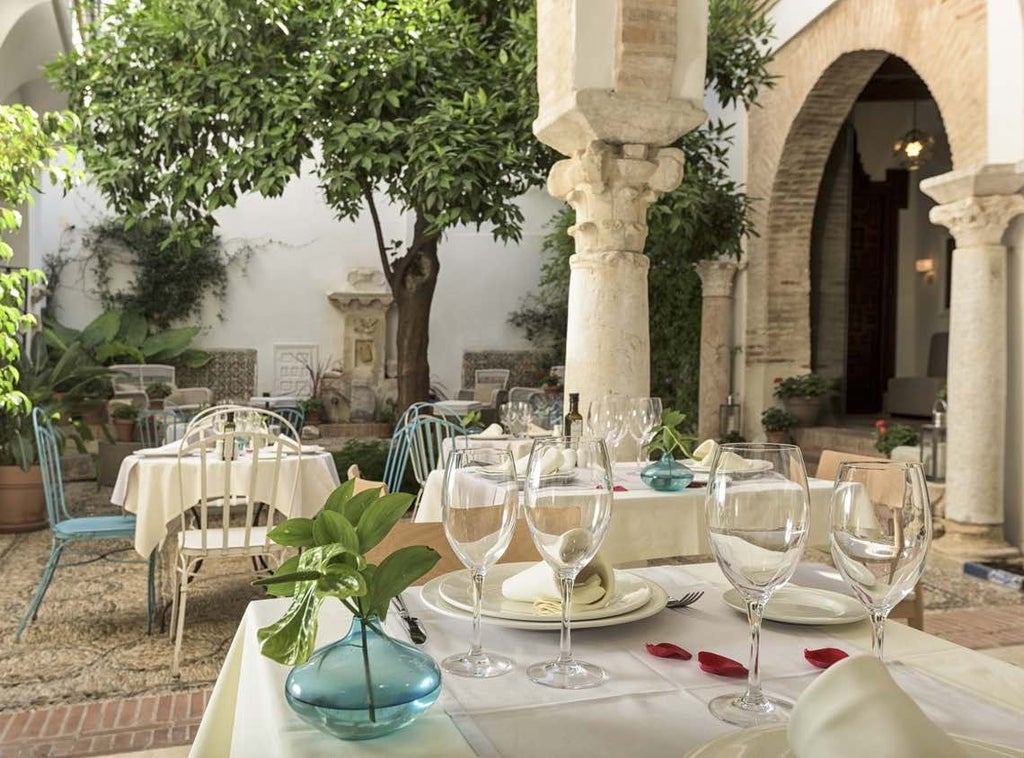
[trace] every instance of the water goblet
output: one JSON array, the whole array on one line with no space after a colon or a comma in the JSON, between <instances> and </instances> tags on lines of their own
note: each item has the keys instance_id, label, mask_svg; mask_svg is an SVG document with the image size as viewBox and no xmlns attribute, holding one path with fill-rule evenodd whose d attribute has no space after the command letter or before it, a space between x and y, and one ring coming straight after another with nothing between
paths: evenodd
<instances>
[{"instance_id":1,"label":"water goblet","mask_svg":"<svg viewBox=\"0 0 1024 758\"><path fill-rule=\"evenodd\" d=\"M873 652L882 661L885 622L890 610L913 590L923 572L925 558L932 536L930 506L923 466L918 462L873 461L840 463L830 501L830 549L837 569L860 602L868 609L873 627Z\"/></svg>"},{"instance_id":2,"label":"water goblet","mask_svg":"<svg viewBox=\"0 0 1024 758\"><path fill-rule=\"evenodd\" d=\"M518 500L518 489L513 457L510 450L484 447L452 450L445 465L442 495L442 519L446 536L454 552L472 574L473 629L471 646L469 652L453 655L442 661L442 668L450 673L462 676L481 678L500 676L512 670L514 663L507 657L484 651L482 647L481 606L486 572L504 553L513 537Z\"/></svg>"},{"instance_id":3,"label":"water goblet","mask_svg":"<svg viewBox=\"0 0 1024 758\"><path fill-rule=\"evenodd\" d=\"M653 439L654 431L661 421L662 411L662 402L660 398L654 397L639 397L630 399L628 417L628 432L637 444L637 462L642 464L645 460L643 453L644 447Z\"/></svg>"},{"instance_id":4,"label":"water goblet","mask_svg":"<svg viewBox=\"0 0 1024 758\"><path fill-rule=\"evenodd\" d=\"M561 628L560 649L558 658L529 666L526 674L536 683L560 689L578 689L598 686L608 678L606 672L598 665L574 659L571 647L571 621L573 586L579 571L595 557L610 524L613 494L611 466L604 440L589 438L576 439L560 436L539 439L534 443L526 474L524 511L534 544L541 556L558 578L561 590Z\"/></svg>"},{"instance_id":5,"label":"water goblet","mask_svg":"<svg viewBox=\"0 0 1024 758\"><path fill-rule=\"evenodd\" d=\"M748 683L744 693L723 695L709 702L710 712L723 721L745 727L788 720L791 703L765 695L760 685L759 640L764 608L772 593L790 580L802 553L808 532L809 494L801 451L795 445L767 444L728 444L719 446L712 461L705 504L708 535L711 551L726 577L746 601L751 638Z\"/></svg>"}]
</instances>

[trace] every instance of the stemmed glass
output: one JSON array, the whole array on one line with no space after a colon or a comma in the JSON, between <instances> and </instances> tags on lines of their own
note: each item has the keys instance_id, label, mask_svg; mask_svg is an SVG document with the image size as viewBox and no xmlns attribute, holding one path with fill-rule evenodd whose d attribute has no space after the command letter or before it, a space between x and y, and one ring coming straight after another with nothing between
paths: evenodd
<instances>
[{"instance_id":1,"label":"stemmed glass","mask_svg":"<svg viewBox=\"0 0 1024 758\"><path fill-rule=\"evenodd\" d=\"M483 651L481 643L481 602L486 572L504 553L512 539L518 501L518 489L512 453L506 449L484 447L453 450L445 465L442 498L442 517L445 533L453 551L472 574L473 632L471 647L467 653L452 655L441 662L444 670L457 675L482 678L499 676L512 670L514 663L507 657Z\"/></svg>"},{"instance_id":2,"label":"stemmed glass","mask_svg":"<svg viewBox=\"0 0 1024 758\"><path fill-rule=\"evenodd\" d=\"M809 498L805 469L800 449L796 445L766 444L727 444L719 446L712 460L705 503L708 534L711 551L726 577L746 601L751 636L749 673L746 691L740 695L723 695L709 702L710 712L723 721L745 727L787 720L792 704L766 695L760 687L759 640L764 608L772 593L790 580L803 551L808 532Z\"/></svg>"},{"instance_id":3,"label":"stemmed glass","mask_svg":"<svg viewBox=\"0 0 1024 758\"><path fill-rule=\"evenodd\" d=\"M630 436L637 442L637 463L644 463L643 451L644 447L653 437L654 430L661 421L662 411L662 402L660 398L654 397L639 397L630 399L628 418L628 429Z\"/></svg>"},{"instance_id":4,"label":"stemmed glass","mask_svg":"<svg viewBox=\"0 0 1024 758\"><path fill-rule=\"evenodd\" d=\"M559 656L554 660L534 664L526 670L531 681L555 688L578 689L601 685L608 675L597 665L573 659L571 647L571 619L573 584L580 570L595 557L610 524L613 493L611 468L604 440L588 438L574 440L563 436L539 439L534 443L527 469L525 485L525 515L537 551L559 578L561 590L561 635Z\"/></svg>"},{"instance_id":5,"label":"stemmed glass","mask_svg":"<svg viewBox=\"0 0 1024 758\"><path fill-rule=\"evenodd\" d=\"M607 395L596 400L592 401L588 409L587 423L590 434L605 441L611 458L615 460L615 450L627 432L628 398L616 395Z\"/></svg>"},{"instance_id":6,"label":"stemmed glass","mask_svg":"<svg viewBox=\"0 0 1024 758\"><path fill-rule=\"evenodd\" d=\"M879 660L883 660L884 626L890 610L911 592L923 573L925 559L932 535L930 504L922 464L915 462L876 461L842 463L838 470L830 502L830 548L836 567L859 601L868 609L873 625L873 649Z\"/></svg>"}]
</instances>

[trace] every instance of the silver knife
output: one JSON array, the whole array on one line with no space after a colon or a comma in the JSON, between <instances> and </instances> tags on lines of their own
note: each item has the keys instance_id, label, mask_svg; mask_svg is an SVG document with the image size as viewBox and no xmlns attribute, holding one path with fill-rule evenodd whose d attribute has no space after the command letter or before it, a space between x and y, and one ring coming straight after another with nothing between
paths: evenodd
<instances>
[{"instance_id":1,"label":"silver knife","mask_svg":"<svg viewBox=\"0 0 1024 758\"><path fill-rule=\"evenodd\" d=\"M426 633L420 625L418 619L410 615L409 611L400 594L394 597L393 601L398 611L400 618L406 623L411 641L415 644L422 644L426 642Z\"/></svg>"}]
</instances>

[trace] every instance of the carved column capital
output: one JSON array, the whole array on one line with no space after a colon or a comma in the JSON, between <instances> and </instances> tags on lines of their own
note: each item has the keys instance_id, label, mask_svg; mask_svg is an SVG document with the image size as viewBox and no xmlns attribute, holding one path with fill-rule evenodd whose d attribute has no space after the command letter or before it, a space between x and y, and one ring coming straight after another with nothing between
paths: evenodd
<instances>
[{"instance_id":1,"label":"carved column capital","mask_svg":"<svg viewBox=\"0 0 1024 758\"><path fill-rule=\"evenodd\" d=\"M742 268L742 264L738 261L724 260L701 260L693 264L702 282L702 294L703 298L714 297L733 297L733 283L736 272Z\"/></svg>"},{"instance_id":2,"label":"carved column capital","mask_svg":"<svg viewBox=\"0 0 1024 758\"><path fill-rule=\"evenodd\" d=\"M1024 212L1024 196L1018 194L1000 195L972 196L946 204L935 206L930 212L929 217L932 222L947 227L956 239L958 248L977 246L1000 245L1002 237L1009 222L1017 215Z\"/></svg>"},{"instance_id":3,"label":"carved column capital","mask_svg":"<svg viewBox=\"0 0 1024 758\"><path fill-rule=\"evenodd\" d=\"M614 251L642 253L647 233L646 211L660 194L676 188L682 179L685 159L682 151L674 148L659 148L647 145L612 145L595 140L571 158L557 162L552 168L548 180L548 189L551 194L568 202L575 210L577 223L568 230L576 242L577 254Z\"/></svg>"}]
</instances>

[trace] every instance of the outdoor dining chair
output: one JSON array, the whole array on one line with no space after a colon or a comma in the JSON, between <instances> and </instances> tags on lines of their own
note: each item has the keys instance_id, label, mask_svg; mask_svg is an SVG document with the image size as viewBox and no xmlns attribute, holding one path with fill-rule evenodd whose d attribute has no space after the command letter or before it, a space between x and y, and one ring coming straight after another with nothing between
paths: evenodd
<instances>
[{"instance_id":1,"label":"outdoor dining chair","mask_svg":"<svg viewBox=\"0 0 1024 758\"><path fill-rule=\"evenodd\" d=\"M107 557L113 553L130 550L135 534L135 517L131 515L72 517L67 509L60 459L60 447L57 434L43 410L37 407L32 410L32 420L42 474L48 521L52 534L51 550L39 584L15 635L15 641L19 640L27 625L36 619L38 611L57 568L67 568L88 564ZM59 563L66 547L86 543L112 540L128 541L128 545L99 553L72 563ZM151 632L154 603L154 568L156 555L155 550L148 559L147 594L147 634ZM143 562L138 560L126 560L117 562L138 563Z\"/></svg>"},{"instance_id":2,"label":"outdoor dining chair","mask_svg":"<svg viewBox=\"0 0 1024 758\"><path fill-rule=\"evenodd\" d=\"M249 457L222 456L219 451L232 448L235 434L221 432L184 442L178 453L178 472L181 495L181 529L177 536L174 585L169 631L174 644L171 672L174 677L180 676L180 657L185 624L188 594L197 581L208 576L208 572L199 573L197 568L211 558L246 557L265 560L254 564L261 573L269 558L276 567L284 549L269 539L268 533L273 526L278 505L286 500L288 506L297 499L301 466L301 447L297 441L285 435L273 435L265 431L247 432L259 453ZM188 488L185 484L186 475L195 476L196 455L198 458L199 488ZM265 523L257 524L257 514L265 506ZM198 502L191 501L193 493L198 492Z\"/></svg>"},{"instance_id":3,"label":"outdoor dining chair","mask_svg":"<svg viewBox=\"0 0 1024 758\"><path fill-rule=\"evenodd\" d=\"M136 420L137 438L147 448L153 448L158 447L178 439L186 427L175 412L170 410L147 410L140 413Z\"/></svg>"},{"instance_id":4,"label":"outdoor dining chair","mask_svg":"<svg viewBox=\"0 0 1024 758\"><path fill-rule=\"evenodd\" d=\"M301 439L301 433L304 425L305 415L301 409L293 407L283 407L277 408L275 412L288 422L297 435L294 439L298 440ZM289 428L283 428L282 432L286 434L290 434Z\"/></svg>"},{"instance_id":5,"label":"outdoor dining chair","mask_svg":"<svg viewBox=\"0 0 1024 758\"><path fill-rule=\"evenodd\" d=\"M464 428L442 418L421 414L407 425L406 432L408 439L409 456L419 489L413 513L413 520L428 476L441 462L443 439L467 435Z\"/></svg>"}]
</instances>

